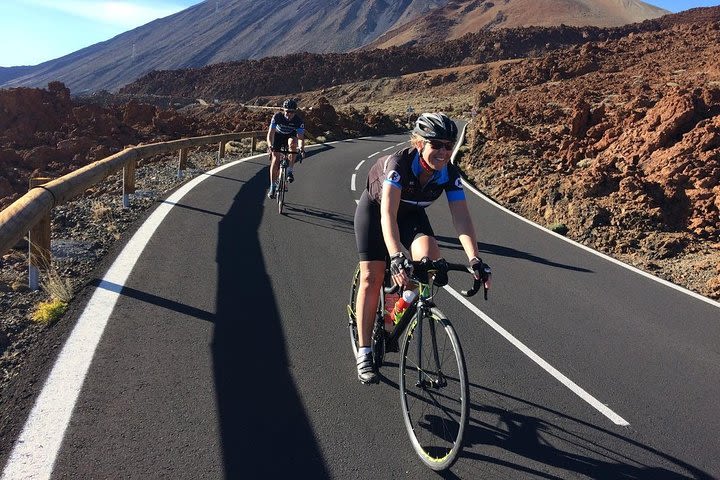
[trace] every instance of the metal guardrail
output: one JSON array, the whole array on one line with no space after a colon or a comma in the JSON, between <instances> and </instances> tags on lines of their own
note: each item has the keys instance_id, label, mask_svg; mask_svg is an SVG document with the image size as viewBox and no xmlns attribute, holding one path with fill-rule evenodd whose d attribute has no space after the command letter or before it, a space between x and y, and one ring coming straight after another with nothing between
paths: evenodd
<instances>
[{"instance_id":1,"label":"metal guardrail","mask_svg":"<svg viewBox=\"0 0 720 480\"><path fill-rule=\"evenodd\" d=\"M85 166L66 175L39 185L32 185L28 192L5 209L0 212L0 255L4 255L29 231L29 278L30 288L38 289L39 268L50 264L50 216L53 208L80 196L89 188L113 174L123 170L123 205L129 207L129 195L135 191L135 170L139 159L179 150L178 176L182 176L187 156L187 149L191 147L219 143L218 162L224 157L226 142L243 138L252 138L251 151L254 151L257 137L265 137L266 131L230 133L189 138L152 144L129 147L120 152Z\"/></svg>"}]
</instances>

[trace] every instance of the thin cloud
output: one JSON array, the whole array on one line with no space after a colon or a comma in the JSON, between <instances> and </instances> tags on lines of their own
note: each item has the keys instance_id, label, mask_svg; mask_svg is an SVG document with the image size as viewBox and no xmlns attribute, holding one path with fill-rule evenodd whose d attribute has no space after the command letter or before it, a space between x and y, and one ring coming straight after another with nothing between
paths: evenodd
<instances>
[{"instance_id":1,"label":"thin cloud","mask_svg":"<svg viewBox=\"0 0 720 480\"><path fill-rule=\"evenodd\" d=\"M69 1L47 0L28 0L27 3L77 16L104 23L128 28L142 25L158 18L164 17L185 9L187 7L170 2L154 2L160 5L149 6L129 1L101 1L79 0Z\"/></svg>"}]
</instances>

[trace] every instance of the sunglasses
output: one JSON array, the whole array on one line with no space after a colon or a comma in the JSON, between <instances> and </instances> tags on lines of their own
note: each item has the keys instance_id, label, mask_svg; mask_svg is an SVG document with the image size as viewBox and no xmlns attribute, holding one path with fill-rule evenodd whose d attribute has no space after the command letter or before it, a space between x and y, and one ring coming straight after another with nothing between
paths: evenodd
<instances>
[{"instance_id":1,"label":"sunglasses","mask_svg":"<svg viewBox=\"0 0 720 480\"><path fill-rule=\"evenodd\" d=\"M444 148L446 150L451 150L453 146L450 142L446 142L438 140L425 140L425 144L429 144L430 145L432 149L439 150Z\"/></svg>"}]
</instances>

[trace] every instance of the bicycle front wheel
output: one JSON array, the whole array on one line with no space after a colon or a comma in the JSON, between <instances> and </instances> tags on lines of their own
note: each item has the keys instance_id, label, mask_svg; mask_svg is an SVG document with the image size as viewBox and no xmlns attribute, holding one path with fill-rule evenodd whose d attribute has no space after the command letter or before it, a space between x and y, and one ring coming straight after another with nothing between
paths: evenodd
<instances>
[{"instance_id":1,"label":"bicycle front wheel","mask_svg":"<svg viewBox=\"0 0 720 480\"><path fill-rule=\"evenodd\" d=\"M277 195L278 207L278 213L282 215L283 211L285 200L286 177L286 173L285 169L282 169L279 176L278 189Z\"/></svg>"},{"instance_id":2,"label":"bicycle front wheel","mask_svg":"<svg viewBox=\"0 0 720 480\"><path fill-rule=\"evenodd\" d=\"M401 351L399 384L404 422L414 448L422 461L432 469L437 471L449 468L456 460L462 448L462 441L469 414L469 391L465 361L456 331L451 324L438 309L432 308L429 313L422 315L418 312L407 328Z\"/></svg>"}]
</instances>

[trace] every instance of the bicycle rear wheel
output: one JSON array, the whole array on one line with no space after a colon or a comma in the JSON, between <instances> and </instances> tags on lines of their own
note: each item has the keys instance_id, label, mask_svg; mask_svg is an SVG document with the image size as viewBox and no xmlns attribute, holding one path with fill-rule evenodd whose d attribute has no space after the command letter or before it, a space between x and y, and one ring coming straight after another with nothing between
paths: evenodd
<instances>
[{"instance_id":1,"label":"bicycle rear wheel","mask_svg":"<svg viewBox=\"0 0 720 480\"><path fill-rule=\"evenodd\" d=\"M399 385L404 422L414 448L422 461L435 471L448 469L456 460L462 448L462 441L469 414L469 391L465 361L456 331L451 324L438 309L434 308L421 318L419 312L409 324L401 349Z\"/></svg>"},{"instance_id":2,"label":"bicycle rear wheel","mask_svg":"<svg viewBox=\"0 0 720 480\"><path fill-rule=\"evenodd\" d=\"M277 195L278 209L278 213L281 214L283 213L284 203L285 198L286 178L286 172L285 168L281 168L281 169L278 181L278 190Z\"/></svg>"},{"instance_id":3,"label":"bicycle rear wheel","mask_svg":"<svg viewBox=\"0 0 720 480\"><path fill-rule=\"evenodd\" d=\"M348 324L353 352L355 358L357 357L358 345L358 335L356 313L356 306L357 296L360 280L360 268L358 264L355 270L351 286L350 297L350 301L347 307L348 313Z\"/></svg>"}]
</instances>

